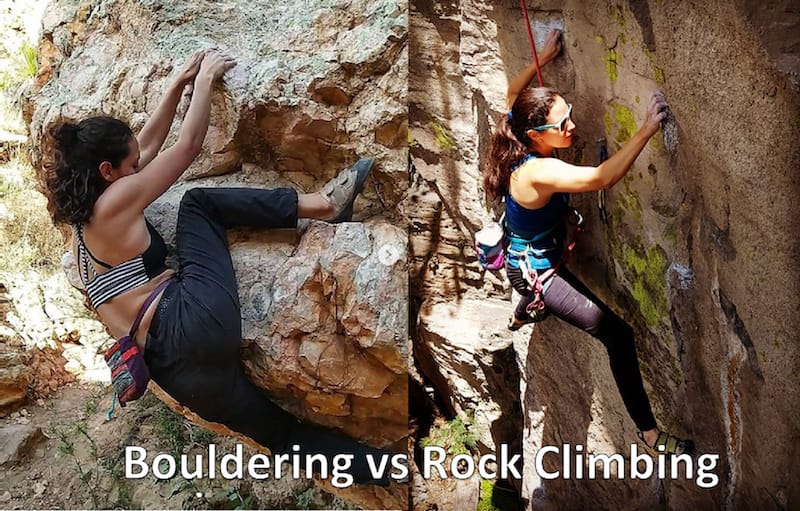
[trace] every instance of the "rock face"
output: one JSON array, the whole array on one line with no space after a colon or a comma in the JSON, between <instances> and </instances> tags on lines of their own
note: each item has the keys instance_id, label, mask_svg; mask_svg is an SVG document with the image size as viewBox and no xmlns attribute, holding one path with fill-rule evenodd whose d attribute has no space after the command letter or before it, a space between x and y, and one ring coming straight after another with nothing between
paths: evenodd
<instances>
[{"instance_id":1,"label":"rock face","mask_svg":"<svg viewBox=\"0 0 800 511\"><path fill-rule=\"evenodd\" d=\"M406 145L407 24L406 5L394 1L230 2L222 4L122 1L54 2L46 12L36 87L25 108L34 147L38 147L44 129L61 116L77 119L103 112L128 121L136 132L153 111L165 86L194 50L215 46L233 55L238 64L214 91L210 127L202 153L179 182L145 212L171 245L174 241L174 222L182 193L194 186L288 186L311 192L361 156L374 156L378 163L355 207L355 219L368 222L333 225L304 222L296 233L237 231L228 234L239 285L244 331L243 357L251 378L290 411L311 421L335 427L375 445L404 449L407 432L407 236L395 206L407 187ZM175 141L189 99L183 98L166 146ZM371 497L363 505L382 506L396 501Z\"/></svg>"},{"instance_id":2,"label":"rock face","mask_svg":"<svg viewBox=\"0 0 800 511\"><path fill-rule=\"evenodd\" d=\"M583 211L588 224L570 268L594 291L634 327L645 384L661 427L695 439L702 452L720 455L713 472L720 478L714 489L699 489L695 481L608 481L543 480L534 474L534 454L542 445L581 444L590 452L629 453L636 432L622 405L601 344L555 319L525 329L529 338L513 339L502 328L512 309L475 311L475 303L510 296L503 274L481 274L472 250L472 236L491 216L483 194L480 171L486 159L492 127L505 111L505 87L532 59L521 10L515 3L461 1L414 3L411 13L409 104L414 184L404 205L410 215L410 268L415 357L431 355L441 365L434 371L420 362L420 370L455 407L491 408L496 394L485 393L493 371L476 363L482 345L513 340L519 367L519 401L525 466L522 496L538 509L586 508L789 507L800 502L800 489L789 474L798 469L798 453L792 441L800 431L793 405L798 396L798 271L794 260L798 241L786 235L797 228L791 205L800 187L796 174L798 123L797 52L775 28L782 23L795 36L799 20L791 9L759 9L757 2L658 3L540 2L528 6L540 50L549 27L564 29L563 55L543 70L545 84L558 88L573 106L577 130L573 148L558 155L566 160L589 165L599 161L599 138L605 138L613 155L641 125L651 90L664 90L673 116L647 146L625 179L607 193L608 225L600 223L594 194L573 195L572 202ZM495 330L475 333L473 314L501 314ZM492 425L498 420L487 415L477 428L493 432L494 443L512 441ZM735 74L721 62L737 62Z\"/></svg>"},{"instance_id":3,"label":"rock face","mask_svg":"<svg viewBox=\"0 0 800 511\"><path fill-rule=\"evenodd\" d=\"M253 244L234 246L243 305L245 338L254 341L254 351L261 355L248 357L247 365L254 381L281 397L286 406L294 412L379 444L394 442L407 436L407 338L404 334L407 324L406 232L386 223L369 224L351 223L335 226L315 222L305 232L293 255L277 265L274 281L252 269L265 267L267 262Z\"/></svg>"},{"instance_id":4,"label":"rock face","mask_svg":"<svg viewBox=\"0 0 800 511\"><path fill-rule=\"evenodd\" d=\"M366 196L389 210L406 189L406 161L402 156L406 135L406 7L392 0L377 2L345 2L329 1L313 4L289 2L230 2L222 8L204 4L174 4L170 2L54 2L45 14L37 88L25 111L35 147L44 128L61 116L78 119L102 112L125 119L137 132L155 107L165 86L193 51L216 46L234 56L238 63L214 94L211 125L202 154L183 177L192 178L229 173L253 161L278 171L302 187L327 179L362 154L377 156L381 167ZM180 125L177 121L166 143L174 141Z\"/></svg>"},{"instance_id":5,"label":"rock face","mask_svg":"<svg viewBox=\"0 0 800 511\"><path fill-rule=\"evenodd\" d=\"M431 381L436 383L437 390L445 393L439 397L452 415L466 415L477 426L476 437L479 449L484 452L494 452L499 449L495 442L499 439L508 443L519 437L521 433L518 428L521 419L517 389L519 378L511 337L503 333L507 303L496 300L467 300L459 304L443 302L433 304L420 312L420 323L425 327L419 331L420 342L415 354L421 372Z\"/></svg>"}]
</instances>

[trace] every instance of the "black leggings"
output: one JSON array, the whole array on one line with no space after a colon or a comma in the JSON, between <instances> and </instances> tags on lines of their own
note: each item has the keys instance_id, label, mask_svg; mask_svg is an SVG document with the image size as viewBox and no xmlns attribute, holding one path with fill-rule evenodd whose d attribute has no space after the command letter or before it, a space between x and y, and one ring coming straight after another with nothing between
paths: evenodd
<instances>
[{"instance_id":1,"label":"black leggings","mask_svg":"<svg viewBox=\"0 0 800 511\"><path fill-rule=\"evenodd\" d=\"M299 454L323 454L331 458L337 454L355 455L349 472L357 483L388 485L388 477L373 480L365 456L372 453L377 463L386 451L372 448L326 428L303 423L273 403L246 377L240 355L241 319L236 280L227 244L226 228L242 226L261 228L296 228L298 197L293 189L262 190L245 188L213 189L194 188L186 192L180 204L176 233L176 248L179 267L178 278L164 291L150 327L144 355L153 379L171 396L206 420L223 424L269 448L273 454L293 454L292 445L300 445Z\"/></svg>"},{"instance_id":2,"label":"black leggings","mask_svg":"<svg viewBox=\"0 0 800 511\"><path fill-rule=\"evenodd\" d=\"M551 277L543 295L546 311L592 335L603 343L608 352L611 369L621 396L628 412L639 430L645 431L657 427L641 377L632 328L605 305L572 274L563 267ZM534 299L534 293L529 290L521 269L506 266L507 275L513 287L522 297L514 313L515 317L521 320L527 316L526 307Z\"/></svg>"}]
</instances>

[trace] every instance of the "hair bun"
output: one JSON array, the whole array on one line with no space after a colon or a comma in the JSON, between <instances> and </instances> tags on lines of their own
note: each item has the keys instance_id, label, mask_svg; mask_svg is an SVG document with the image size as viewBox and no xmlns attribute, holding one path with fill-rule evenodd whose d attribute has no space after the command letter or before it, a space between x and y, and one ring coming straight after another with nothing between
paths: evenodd
<instances>
[{"instance_id":1,"label":"hair bun","mask_svg":"<svg viewBox=\"0 0 800 511\"><path fill-rule=\"evenodd\" d=\"M78 125L70 122L63 122L58 124L51 129L51 134L61 148L74 144L78 140Z\"/></svg>"}]
</instances>

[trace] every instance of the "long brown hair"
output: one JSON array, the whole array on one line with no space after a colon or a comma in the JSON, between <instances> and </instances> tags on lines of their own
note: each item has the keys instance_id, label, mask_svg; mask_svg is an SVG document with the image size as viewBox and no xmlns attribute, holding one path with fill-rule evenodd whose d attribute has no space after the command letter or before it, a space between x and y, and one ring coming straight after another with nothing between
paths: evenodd
<instances>
[{"instance_id":1,"label":"long brown hair","mask_svg":"<svg viewBox=\"0 0 800 511\"><path fill-rule=\"evenodd\" d=\"M546 124L546 119L559 93L554 89L546 87L525 88L517 97L509 114L502 115L496 125L492 138L489 159L484 171L484 188L489 198L493 201L507 193L511 173L510 167L519 161L529 152L528 148L530 141L527 135L527 131L535 126Z\"/></svg>"},{"instance_id":2,"label":"long brown hair","mask_svg":"<svg viewBox=\"0 0 800 511\"><path fill-rule=\"evenodd\" d=\"M48 130L45 137L44 150L45 160L44 165L50 212L54 223L66 223L74 225L88 222L91 218L95 202L108 185L99 173L99 165L104 161L108 161L115 169L130 154L129 143L134 136L127 124L120 120L105 116L87 118L77 123L66 121L58 122Z\"/></svg>"}]
</instances>

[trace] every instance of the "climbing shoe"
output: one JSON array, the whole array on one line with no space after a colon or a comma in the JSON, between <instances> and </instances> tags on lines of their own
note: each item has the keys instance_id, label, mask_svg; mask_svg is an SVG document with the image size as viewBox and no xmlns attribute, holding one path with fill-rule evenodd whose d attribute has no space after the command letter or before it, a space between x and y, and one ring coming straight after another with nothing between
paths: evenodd
<instances>
[{"instance_id":1,"label":"climbing shoe","mask_svg":"<svg viewBox=\"0 0 800 511\"><path fill-rule=\"evenodd\" d=\"M659 454L676 455L685 454L692 455L694 448L694 444L692 440L683 440L665 432L659 430L657 438L653 446L648 445L641 431L636 434L645 446L649 454L655 457Z\"/></svg>"},{"instance_id":2,"label":"climbing shoe","mask_svg":"<svg viewBox=\"0 0 800 511\"><path fill-rule=\"evenodd\" d=\"M320 191L321 195L330 202L334 211L331 218L328 222L333 223L347 222L351 220L353 211L353 204L357 196L362 190L365 182L374 164L374 158L362 158L351 167L343 171L324 185Z\"/></svg>"}]
</instances>

